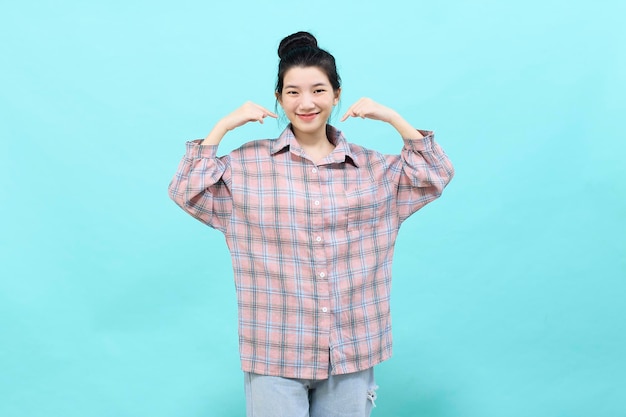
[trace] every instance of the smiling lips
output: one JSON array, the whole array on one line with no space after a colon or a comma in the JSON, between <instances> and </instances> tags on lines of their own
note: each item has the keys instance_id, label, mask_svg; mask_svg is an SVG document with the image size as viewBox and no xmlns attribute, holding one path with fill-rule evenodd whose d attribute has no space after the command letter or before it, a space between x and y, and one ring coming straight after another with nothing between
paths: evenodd
<instances>
[{"instance_id":1,"label":"smiling lips","mask_svg":"<svg viewBox=\"0 0 626 417\"><path fill-rule=\"evenodd\" d=\"M299 118L304 121L310 121L314 119L319 113L310 113L306 114L297 114L298 118Z\"/></svg>"}]
</instances>

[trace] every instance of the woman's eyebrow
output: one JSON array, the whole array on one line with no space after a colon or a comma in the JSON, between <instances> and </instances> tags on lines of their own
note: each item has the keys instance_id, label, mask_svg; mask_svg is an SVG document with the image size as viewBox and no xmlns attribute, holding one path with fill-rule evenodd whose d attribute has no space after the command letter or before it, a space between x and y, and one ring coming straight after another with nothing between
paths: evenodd
<instances>
[{"instance_id":1,"label":"woman's eyebrow","mask_svg":"<svg viewBox=\"0 0 626 417\"><path fill-rule=\"evenodd\" d=\"M327 86L329 84L322 82L318 82L320 83L313 84L311 87ZM285 85L284 88L300 88L300 86L289 84L291 85Z\"/></svg>"}]
</instances>

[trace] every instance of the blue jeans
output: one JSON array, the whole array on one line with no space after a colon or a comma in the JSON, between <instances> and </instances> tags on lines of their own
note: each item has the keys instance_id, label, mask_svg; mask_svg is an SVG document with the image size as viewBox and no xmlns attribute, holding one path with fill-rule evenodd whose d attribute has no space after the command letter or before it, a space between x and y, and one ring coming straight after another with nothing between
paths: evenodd
<instances>
[{"instance_id":1,"label":"blue jeans","mask_svg":"<svg viewBox=\"0 0 626 417\"><path fill-rule=\"evenodd\" d=\"M325 380L315 380L295 379L261 375L244 372L247 413L247 417L369 417L376 398L376 387L374 379L373 368L355 373L340 375L331 375Z\"/></svg>"}]
</instances>

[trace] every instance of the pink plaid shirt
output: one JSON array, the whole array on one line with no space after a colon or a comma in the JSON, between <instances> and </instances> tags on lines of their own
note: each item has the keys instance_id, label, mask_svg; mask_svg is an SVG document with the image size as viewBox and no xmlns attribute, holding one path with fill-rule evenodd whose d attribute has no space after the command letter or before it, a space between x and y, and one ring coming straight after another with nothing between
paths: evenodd
<instances>
[{"instance_id":1,"label":"pink plaid shirt","mask_svg":"<svg viewBox=\"0 0 626 417\"><path fill-rule=\"evenodd\" d=\"M400 224L413 213L438 197L453 175L453 168L447 156L436 143L432 132L422 131L423 139L405 139L401 155L384 155L347 142L340 131L328 125L328 136L336 146L332 153L316 164L308 158L288 127L278 139L249 142L226 156L216 157L217 146L200 145L200 141L187 142L187 150L169 187L170 197L183 209L202 222L224 233L232 258L238 304L240 356L243 370L252 373L304 379L326 379L331 368L332 374L343 374L367 369L389 358L392 352L390 305L391 273L393 250Z\"/></svg>"}]
</instances>

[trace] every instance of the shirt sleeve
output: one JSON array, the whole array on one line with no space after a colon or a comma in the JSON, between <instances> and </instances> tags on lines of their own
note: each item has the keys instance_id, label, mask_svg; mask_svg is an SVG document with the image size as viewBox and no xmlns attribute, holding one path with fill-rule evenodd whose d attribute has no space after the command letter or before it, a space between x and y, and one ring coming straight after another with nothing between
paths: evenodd
<instances>
[{"instance_id":1,"label":"shirt sleeve","mask_svg":"<svg viewBox=\"0 0 626 417\"><path fill-rule=\"evenodd\" d=\"M420 131L424 138L416 139L404 139L404 145L398 162L401 167L399 171L397 202L400 224L412 214L441 195L445 187L451 180L454 174L453 165L443 150L435 141L433 131Z\"/></svg>"},{"instance_id":2,"label":"shirt sleeve","mask_svg":"<svg viewBox=\"0 0 626 417\"><path fill-rule=\"evenodd\" d=\"M169 196L177 205L197 219L211 227L219 230L225 233L232 210L230 156L216 157L218 145L201 145L199 140L186 143L186 152L181 161L177 171L169 185Z\"/></svg>"}]
</instances>

